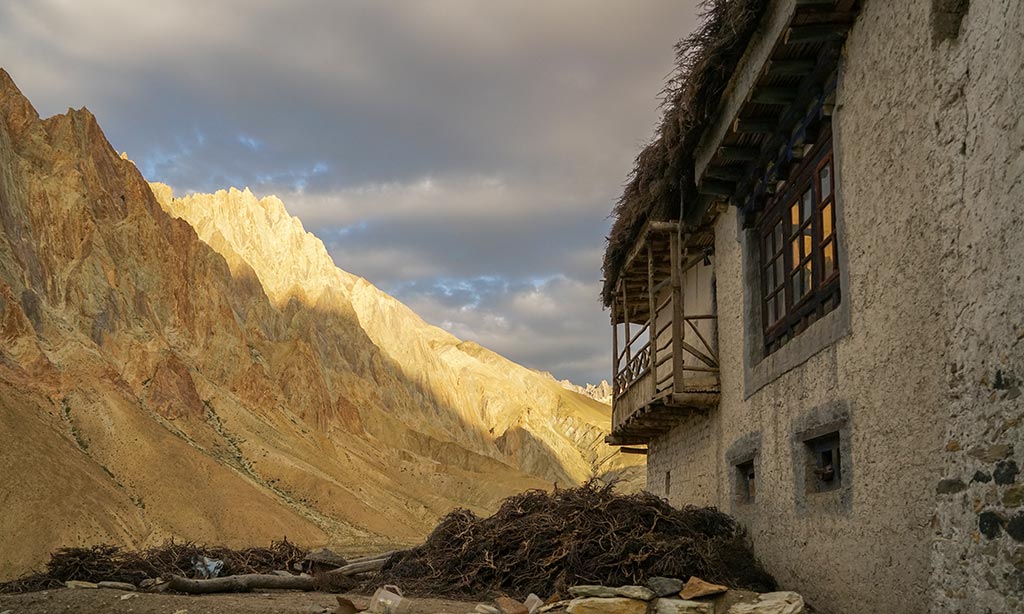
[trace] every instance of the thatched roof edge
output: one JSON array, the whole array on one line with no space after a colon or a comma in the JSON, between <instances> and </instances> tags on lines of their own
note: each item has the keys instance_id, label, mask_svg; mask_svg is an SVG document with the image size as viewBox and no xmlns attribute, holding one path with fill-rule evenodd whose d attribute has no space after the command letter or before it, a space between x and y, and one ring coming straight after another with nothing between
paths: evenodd
<instances>
[{"instance_id":1,"label":"thatched roof edge","mask_svg":"<svg viewBox=\"0 0 1024 614\"><path fill-rule=\"evenodd\" d=\"M612 214L615 219L607 243L603 266L605 280L602 295L604 305L610 305L619 273L631 246L647 221L679 220L681 200L696 197L693 151L718 108L722 96L761 19L770 0L702 0L702 20L698 28L676 45L676 66L664 89L663 113L652 140L636 157L633 169Z\"/></svg>"}]
</instances>

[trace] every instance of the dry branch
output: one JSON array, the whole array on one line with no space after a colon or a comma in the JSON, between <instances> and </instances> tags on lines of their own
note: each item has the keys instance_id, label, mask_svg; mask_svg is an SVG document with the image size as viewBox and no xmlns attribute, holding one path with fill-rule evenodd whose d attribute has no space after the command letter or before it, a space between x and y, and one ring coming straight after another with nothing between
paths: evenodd
<instances>
[{"instance_id":1,"label":"dry branch","mask_svg":"<svg viewBox=\"0 0 1024 614\"><path fill-rule=\"evenodd\" d=\"M651 494L617 495L610 486L591 483L579 488L526 492L506 499L495 515L481 519L468 510L456 510L443 519L423 545L390 558L381 573L362 585L365 591L384 584L396 584L412 595L441 595L456 598L481 598L500 592L523 600L530 592L540 595L565 594L567 587L576 584L600 584L610 586L644 583L649 576L688 578L692 574L719 584L762 591L774 589L774 580L761 568L746 545L745 536L735 520L713 508L685 507L679 510Z\"/></svg>"}]
</instances>

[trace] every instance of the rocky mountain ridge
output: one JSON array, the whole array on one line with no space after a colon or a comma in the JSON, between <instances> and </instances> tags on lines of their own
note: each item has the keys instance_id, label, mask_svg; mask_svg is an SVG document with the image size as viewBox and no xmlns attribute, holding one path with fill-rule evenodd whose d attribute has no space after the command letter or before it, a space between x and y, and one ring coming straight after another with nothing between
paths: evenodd
<instances>
[{"instance_id":1,"label":"rocky mountain ridge","mask_svg":"<svg viewBox=\"0 0 1024 614\"><path fill-rule=\"evenodd\" d=\"M440 515L459 505L485 513L509 493L559 482L576 483L598 472L628 470L629 461L609 457L601 442L609 410L487 350L431 327L371 284L337 269L319 242L276 201L225 191L224 206L204 207L200 195L178 200L146 183L134 165L113 151L93 115L83 108L42 120L5 72L0 69L0 435L7 444L0 460L4 514L0 515L1 577L38 564L54 546L112 542L138 547L172 536L237 545L264 542L284 536L305 545L344 544L347 550L420 540Z\"/></svg>"}]
</instances>

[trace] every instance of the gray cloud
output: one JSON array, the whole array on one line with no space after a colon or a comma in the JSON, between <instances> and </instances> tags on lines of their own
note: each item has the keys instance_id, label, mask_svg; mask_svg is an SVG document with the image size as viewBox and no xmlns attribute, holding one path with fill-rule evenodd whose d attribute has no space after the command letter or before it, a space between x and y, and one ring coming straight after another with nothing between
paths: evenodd
<instances>
[{"instance_id":1,"label":"gray cloud","mask_svg":"<svg viewBox=\"0 0 1024 614\"><path fill-rule=\"evenodd\" d=\"M115 148L128 151L149 179L169 182L178 193L247 185L260 194L275 193L327 243L338 265L390 290L429 320L531 366L584 382L607 377L607 321L597 302L600 258L610 210L634 156L657 120L657 93L671 68L673 44L695 24L694 2L587 0L534 1L410 0L176 2L17 0L0 4L0 59L44 115L85 104L96 113ZM540 309L555 302L562 313Z\"/></svg>"}]
</instances>

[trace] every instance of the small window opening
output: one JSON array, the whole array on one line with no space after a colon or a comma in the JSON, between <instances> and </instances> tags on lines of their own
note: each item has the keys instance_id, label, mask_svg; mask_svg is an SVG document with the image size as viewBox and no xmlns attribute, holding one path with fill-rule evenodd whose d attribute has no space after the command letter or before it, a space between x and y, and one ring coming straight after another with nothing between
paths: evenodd
<instances>
[{"instance_id":1,"label":"small window opening","mask_svg":"<svg viewBox=\"0 0 1024 614\"><path fill-rule=\"evenodd\" d=\"M808 492L823 492L833 490L839 487L841 483L842 468L840 452L840 439L838 431L805 442L809 452L809 463L810 474L808 482Z\"/></svg>"},{"instance_id":2,"label":"small window opening","mask_svg":"<svg viewBox=\"0 0 1024 614\"><path fill-rule=\"evenodd\" d=\"M755 499L756 490L755 469L753 459L736 466L737 476L737 497L740 503L752 503Z\"/></svg>"},{"instance_id":3,"label":"small window opening","mask_svg":"<svg viewBox=\"0 0 1024 614\"><path fill-rule=\"evenodd\" d=\"M665 471L665 494L667 498L671 493L671 471Z\"/></svg>"}]
</instances>

